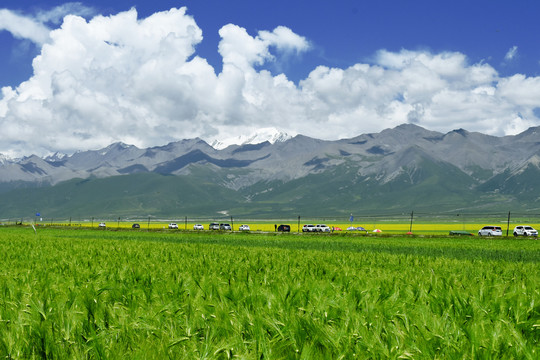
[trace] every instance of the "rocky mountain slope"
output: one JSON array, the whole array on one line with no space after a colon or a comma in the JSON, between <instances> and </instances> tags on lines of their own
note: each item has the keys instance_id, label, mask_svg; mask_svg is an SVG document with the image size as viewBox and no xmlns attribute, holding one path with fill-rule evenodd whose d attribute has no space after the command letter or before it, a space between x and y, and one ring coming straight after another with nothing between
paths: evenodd
<instances>
[{"instance_id":1,"label":"rocky mountain slope","mask_svg":"<svg viewBox=\"0 0 540 360\"><path fill-rule=\"evenodd\" d=\"M126 185L145 174L145 179L167 176L171 182L188 182L205 194L209 186L221 188L231 200L230 208L242 213L273 212L296 212L300 209L334 212L347 211L352 207L397 209L423 206L453 209L467 207L518 206L522 208L538 208L538 175L540 171L540 128L536 127L514 136L496 137L459 129L444 134L407 124L373 134L364 134L353 138L334 141L319 140L300 135L271 142L267 141L256 144L232 145L222 149L216 149L200 139L184 140L161 146L144 149L118 142L100 150L79 152L69 156L42 158L31 156L15 161L4 159L0 163L0 190L5 201L15 193L32 188L42 196L52 187L63 186L67 180L84 179L95 182L119 176ZM224 210L225 204L220 204L220 208L213 206L211 198L192 212L206 213ZM169 207L167 211L183 211L182 188L168 196L177 197L181 205ZM116 209L124 212L129 209Z\"/></svg>"}]
</instances>

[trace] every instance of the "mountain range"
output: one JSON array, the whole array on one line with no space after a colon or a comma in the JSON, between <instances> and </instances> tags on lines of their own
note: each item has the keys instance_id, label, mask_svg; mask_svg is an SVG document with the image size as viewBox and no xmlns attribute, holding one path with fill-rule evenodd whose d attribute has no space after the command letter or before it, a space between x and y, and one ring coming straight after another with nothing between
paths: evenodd
<instances>
[{"instance_id":1,"label":"mountain range","mask_svg":"<svg viewBox=\"0 0 540 360\"><path fill-rule=\"evenodd\" d=\"M298 135L294 137L272 133L272 143L256 136L241 145L213 146L198 138L178 141L166 145L142 149L131 145L116 143L100 150L84 151L67 156L58 154L44 158L33 155L17 160L0 157L0 218L28 216L38 211L49 217L70 216L88 217L145 216L216 216L220 214L261 217L276 216L334 216L352 213L429 211L448 212L509 210L532 211L540 207L540 127L533 127L517 135L498 137L459 129L445 133L428 130L413 124L404 124L394 128L341 140L329 141Z\"/></svg>"}]
</instances>

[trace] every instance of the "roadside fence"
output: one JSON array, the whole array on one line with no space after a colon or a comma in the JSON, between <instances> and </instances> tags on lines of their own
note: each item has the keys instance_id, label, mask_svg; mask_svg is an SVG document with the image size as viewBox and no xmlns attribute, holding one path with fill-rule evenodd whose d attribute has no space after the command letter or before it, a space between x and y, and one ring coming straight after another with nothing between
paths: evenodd
<instances>
[{"instance_id":1,"label":"roadside fence","mask_svg":"<svg viewBox=\"0 0 540 360\"><path fill-rule=\"evenodd\" d=\"M251 231L277 231L279 226L284 224L289 225L291 232L301 232L304 224L326 224L334 231L357 231L389 233L448 233L449 231L476 234L481 227L485 225L499 226L503 231L503 235L513 236L513 228L518 225L530 225L536 228L540 227L540 211L534 212L496 212L488 213L474 212L436 213L416 212L412 211L408 213L382 213L378 214L356 213L322 216L270 217L249 217L225 215L211 216L174 216L170 217L142 216L100 216L88 217L74 216L67 218L51 218L39 215L30 217L0 219L0 225L23 225L84 227L109 229L132 228L143 230L194 230L194 225L199 224L207 231L211 223L230 224L232 230L237 231L240 225L248 225Z\"/></svg>"}]
</instances>

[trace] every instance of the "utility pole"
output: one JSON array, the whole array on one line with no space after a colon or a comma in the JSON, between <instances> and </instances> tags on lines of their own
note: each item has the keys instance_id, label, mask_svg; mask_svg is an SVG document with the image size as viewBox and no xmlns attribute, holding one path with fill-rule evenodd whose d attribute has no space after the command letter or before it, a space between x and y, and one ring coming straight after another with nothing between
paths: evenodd
<instances>
[{"instance_id":1,"label":"utility pole","mask_svg":"<svg viewBox=\"0 0 540 360\"><path fill-rule=\"evenodd\" d=\"M511 214L509 210L508 214L507 225L507 230L506 235L508 238L509 232L509 228L510 218Z\"/></svg>"}]
</instances>

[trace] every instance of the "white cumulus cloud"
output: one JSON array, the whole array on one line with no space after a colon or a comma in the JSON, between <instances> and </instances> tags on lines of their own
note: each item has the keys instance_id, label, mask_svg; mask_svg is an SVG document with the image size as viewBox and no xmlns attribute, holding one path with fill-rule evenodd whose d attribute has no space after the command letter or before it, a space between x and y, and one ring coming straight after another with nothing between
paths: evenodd
<instances>
[{"instance_id":1,"label":"white cumulus cloud","mask_svg":"<svg viewBox=\"0 0 540 360\"><path fill-rule=\"evenodd\" d=\"M233 24L228 24L220 29L219 33L222 39L219 45L219 52L222 57L225 65L233 65L245 71L250 69L255 65L261 65L268 61L274 60L274 55L271 54L270 48L275 47L280 51L287 53L300 53L306 51L310 48L309 42L303 37L296 34L289 29L283 26L279 26L271 32L267 31L260 31L257 37L251 37L244 28L238 26Z\"/></svg>"},{"instance_id":2,"label":"white cumulus cloud","mask_svg":"<svg viewBox=\"0 0 540 360\"><path fill-rule=\"evenodd\" d=\"M88 20L76 14L63 17L62 24L51 31L42 28L19 37L29 38L36 33L35 41L41 44L41 52L33 61L33 76L16 87L3 87L0 97L0 153L15 156L94 149L119 141L143 147L159 145L185 138L199 137L210 141L244 135L261 128L276 128L293 135L298 133L325 139L350 137L410 122L433 130L444 131L460 128L497 135L514 134L539 124L540 78L521 75L502 77L487 63L469 63L466 55L458 52L398 51L379 50L369 62L354 64L346 68L318 66L304 79L295 84L282 73L274 74L264 68L285 56L298 56L311 49L309 40L282 26L252 34L236 24L226 24L219 31L221 38L218 49L224 65L219 73L203 58L197 55L197 45L203 41L203 31L185 8L175 8L140 19L135 9L108 16L96 16ZM50 23L57 17L54 12L42 16ZM15 34L15 25L0 25ZM44 24L34 18L27 18L34 24Z\"/></svg>"}]
</instances>

